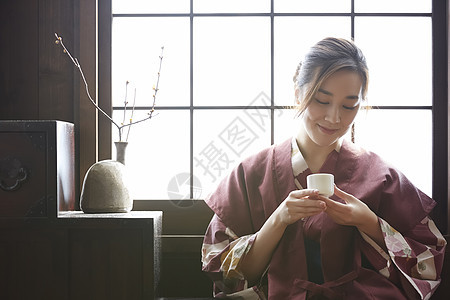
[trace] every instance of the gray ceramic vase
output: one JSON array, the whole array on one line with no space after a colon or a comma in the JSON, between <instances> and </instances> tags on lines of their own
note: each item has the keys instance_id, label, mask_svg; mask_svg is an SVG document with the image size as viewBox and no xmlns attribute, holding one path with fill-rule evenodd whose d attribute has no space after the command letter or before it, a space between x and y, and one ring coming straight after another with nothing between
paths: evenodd
<instances>
[{"instance_id":1,"label":"gray ceramic vase","mask_svg":"<svg viewBox=\"0 0 450 300\"><path fill-rule=\"evenodd\" d=\"M84 179L80 200L80 207L83 212L88 213L125 213L131 211L133 204L133 200L129 188L129 182L126 168L124 164L126 142L118 142L121 144L116 143L117 155L117 160L106 160L100 161L92 165L87 172Z\"/></svg>"}]
</instances>

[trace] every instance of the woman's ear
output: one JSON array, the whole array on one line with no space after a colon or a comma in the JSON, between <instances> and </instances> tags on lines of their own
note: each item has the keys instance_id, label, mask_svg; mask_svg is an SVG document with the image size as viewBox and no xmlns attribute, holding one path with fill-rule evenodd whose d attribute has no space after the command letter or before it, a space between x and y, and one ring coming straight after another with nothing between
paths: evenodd
<instances>
[{"instance_id":1,"label":"woman's ear","mask_svg":"<svg viewBox=\"0 0 450 300\"><path fill-rule=\"evenodd\" d=\"M299 100L300 94L300 90L297 86L295 89L295 105L299 105L300 103L300 98Z\"/></svg>"}]
</instances>

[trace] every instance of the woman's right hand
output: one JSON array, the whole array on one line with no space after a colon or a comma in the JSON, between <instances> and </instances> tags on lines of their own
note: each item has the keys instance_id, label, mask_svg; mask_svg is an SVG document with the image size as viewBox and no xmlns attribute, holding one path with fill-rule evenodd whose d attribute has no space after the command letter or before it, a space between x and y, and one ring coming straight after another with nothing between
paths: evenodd
<instances>
[{"instance_id":1,"label":"woman's right hand","mask_svg":"<svg viewBox=\"0 0 450 300\"><path fill-rule=\"evenodd\" d=\"M303 218L311 216L318 214L326 209L326 205L324 201L320 200L314 199L319 194L319 190L309 189L305 189L301 190L295 190L291 192L288 196L278 207L273 214L275 218L277 223L282 224L286 226L291 224Z\"/></svg>"},{"instance_id":2,"label":"woman's right hand","mask_svg":"<svg viewBox=\"0 0 450 300\"><path fill-rule=\"evenodd\" d=\"M248 253L240 263L240 268L250 285L255 284L259 281L271 258L273 252L281 238L287 226L297 221L302 218L315 215L325 210L326 206L325 202L317 199L319 193L318 190L306 189L301 190L294 190L288 196L278 207L267 220L259 231L253 244Z\"/></svg>"}]
</instances>

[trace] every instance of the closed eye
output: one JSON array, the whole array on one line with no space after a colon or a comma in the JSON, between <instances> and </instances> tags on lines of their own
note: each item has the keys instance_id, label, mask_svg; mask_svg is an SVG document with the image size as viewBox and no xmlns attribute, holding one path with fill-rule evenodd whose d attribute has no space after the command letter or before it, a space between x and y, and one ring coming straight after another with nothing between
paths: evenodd
<instances>
[{"instance_id":1,"label":"closed eye","mask_svg":"<svg viewBox=\"0 0 450 300\"><path fill-rule=\"evenodd\" d=\"M329 104L329 102L322 101L316 98L315 97L315 101L319 103L319 104L323 104L324 105Z\"/></svg>"},{"instance_id":2,"label":"closed eye","mask_svg":"<svg viewBox=\"0 0 450 300\"><path fill-rule=\"evenodd\" d=\"M344 104L343 108L344 106L344 109L350 110L354 110L357 106L351 106L353 107L345 106Z\"/></svg>"}]
</instances>

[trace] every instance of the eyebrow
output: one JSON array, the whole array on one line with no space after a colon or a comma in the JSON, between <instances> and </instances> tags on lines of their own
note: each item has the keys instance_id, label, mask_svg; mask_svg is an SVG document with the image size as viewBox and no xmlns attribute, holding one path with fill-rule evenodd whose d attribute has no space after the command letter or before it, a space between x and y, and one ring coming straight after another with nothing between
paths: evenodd
<instances>
[{"instance_id":1,"label":"eyebrow","mask_svg":"<svg viewBox=\"0 0 450 300\"><path fill-rule=\"evenodd\" d=\"M334 95L330 92L321 88L320 87L318 91L326 95L332 96ZM346 99L353 100L358 100L359 98L359 96L355 95L350 95L346 97Z\"/></svg>"}]
</instances>

